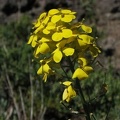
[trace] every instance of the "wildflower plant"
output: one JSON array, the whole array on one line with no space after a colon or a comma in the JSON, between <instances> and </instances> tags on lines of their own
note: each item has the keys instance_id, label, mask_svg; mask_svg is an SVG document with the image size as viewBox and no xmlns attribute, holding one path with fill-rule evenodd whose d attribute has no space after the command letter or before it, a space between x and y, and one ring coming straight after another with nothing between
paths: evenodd
<instances>
[{"instance_id":1,"label":"wildflower plant","mask_svg":"<svg viewBox=\"0 0 120 120\"><path fill-rule=\"evenodd\" d=\"M29 44L34 48L34 53L33 53L36 60L38 60L39 66L40 66L37 72L38 75L42 76L43 82L47 82L48 77L52 75L58 76L63 79L61 79L60 85L62 85L66 88L63 90L62 101L63 102L68 102L68 103L78 95L80 96L83 107L86 114L86 120L90 120L90 113L87 107L86 101L83 94L80 83L82 79L83 80L84 80L89 77L89 74L93 71L92 62L99 54L101 52L99 48L96 43L96 39L92 35L91 37L92 29L92 28L84 24L83 21L79 22L75 22L76 14L77 13L67 9L52 9L47 13L45 12L40 15L36 22L33 23L33 31L30 36L28 43ZM64 72L61 74L56 70L60 69Z\"/></svg>"}]
</instances>

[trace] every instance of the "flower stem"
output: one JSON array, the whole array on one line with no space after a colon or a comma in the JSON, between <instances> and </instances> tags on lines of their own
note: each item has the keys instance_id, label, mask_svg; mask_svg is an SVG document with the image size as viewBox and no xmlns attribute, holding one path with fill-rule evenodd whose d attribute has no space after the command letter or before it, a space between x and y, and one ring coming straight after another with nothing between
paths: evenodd
<instances>
[{"instance_id":1,"label":"flower stem","mask_svg":"<svg viewBox=\"0 0 120 120\"><path fill-rule=\"evenodd\" d=\"M83 107L86 114L85 118L86 116L86 120L90 120L90 116L89 105L86 101L81 87L81 86L80 82L77 78L75 82L76 87L78 90L80 97L81 98ZM75 69L74 71L74 66L69 56L68 58L68 64L69 62L71 72L74 73Z\"/></svg>"},{"instance_id":2,"label":"flower stem","mask_svg":"<svg viewBox=\"0 0 120 120\"><path fill-rule=\"evenodd\" d=\"M86 114L85 118L86 116L86 120L90 120L90 116L89 105L86 101L82 90L81 85L78 79L76 79L76 88L78 89L80 97L81 98L83 107Z\"/></svg>"}]
</instances>

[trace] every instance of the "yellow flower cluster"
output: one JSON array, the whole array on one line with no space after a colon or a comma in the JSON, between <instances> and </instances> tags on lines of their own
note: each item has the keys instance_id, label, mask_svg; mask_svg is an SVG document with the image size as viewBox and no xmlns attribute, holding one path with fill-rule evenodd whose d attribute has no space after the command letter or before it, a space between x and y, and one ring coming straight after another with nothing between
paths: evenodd
<instances>
[{"instance_id":1,"label":"yellow flower cluster","mask_svg":"<svg viewBox=\"0 0 120 120\"><path fill-rule=\"evenodd\" d=\"M34 54L35 58L37 58L41 59L40 62L40 67L37 72L38 74L43 76L43 80L46 81L48 76L55 73L55 64L59 64L63 58L70 56L72 56L73 60L75 57L78 65L78 66L74 72L72 78L73 79L77 78L81 80L87 78L90 71L94 69L90 66L88 66L88 61L86 57L86 54L90 54L92 58L93 57L97 57L100 52L99 48L97 47L95 39L89 34L92 32L92 28L80 22L77 23L73 22L76 17L75 14L77 13L67 9L52 9L47 13L45 12L41 14L37 20L34 24L33 29L34 31L32 32L28 42L35 50L34 49ZM71 85L71 83L68 84L63 94L63 100L69 101L71 97L71 96L75 96L76 94Z\"/></svg>"}]
</instances>

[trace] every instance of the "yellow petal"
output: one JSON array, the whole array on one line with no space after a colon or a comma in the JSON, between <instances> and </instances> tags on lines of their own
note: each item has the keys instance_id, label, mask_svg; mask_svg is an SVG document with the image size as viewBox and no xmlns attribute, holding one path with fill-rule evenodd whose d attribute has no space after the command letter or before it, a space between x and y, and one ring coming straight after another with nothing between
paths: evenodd
<instances>
[{"instance_id":1,"label":"yellow petal","mask_svg":"<svg viewBox=\"0 0 120 120\"><path fill-rule=\"evenodd\" d=\"M43 37L39 40L43 43L44 42L49 42L51 40L44 37Z\"/></svg>"},{"instance_id":2,"label":"yellow petal","mask_svg":"<svg viewBox=\"0 0 120 120\"><path fill-rule=\"evenodd\" d=\"M48 16L43 20L42 24L45 26L48 22L50 18Z\"/></svg>"},{"instance_id":3,"label":"yellow petal","mask_svg":"<svg viewBox=\"0 0 120 120\"><path fill-rule=\"evenodd\" d=\"M47 14L46 12L43 12L39 17L38 19L40 20L45 18Z\"/></svg>"},{"instance_id":4,"label":"yellow petal","mask_svg":"<svg viewBox=\"0 0 120 120\"><path fill-rule=\"evenodd\" d=\"M61 21L69 23L70 22L74 19L75 19L75 16L73 15L63 15L65 16L61 18Z\"/></svg>"},{"instance_id":5,"label":"yellow petal","mask_svg":"<svg viewBox=\"0 0 120 120\"><path fill-rule=\"evenodd\" d=\"M92 28L88 26L85 25L81 25L81 28L87 33L91 33L92 32Z\"/></svg>"},{"instance_id":6,"label":"yellow petal","mask_svg":"<svg viewBox=\"0 0 120 120\"><path fill-rule=\"evenodd\" d=\"M63 56L61 51L59 50L58 50L54 53L53 58L53 60L57 63L59 63L61 61L62 57Z\"/></svg>"},{"instance_id":7,"label":"yellow petal","mask_svg":"<svg viewBox=\"0 0 120 120\"><path fill-rule=\"evenodd\" d=\"M66 86L72 85L70 84L73 82L68 81L66 81L62 83Z\"/></svg>"},{"instance_id":8,"label":"yellow petal","mask_svg":"<svg viewBox=\"0 0 120 120\"><path fill-rule=\"evenodd\" d=\"M78 38L79 47L80 45L81 49L86 49L88 47L87 42L86 44L83 40L79 39Z\"/></svg>"},{"instance_id":9,"label":"yellow petal","mask_svg":"<svg viewBox=\"0 0 120 120\"><path fill-rule=\"evenodd\" d=\"M74 53L74 48L65 48L63 51L63 52L65 55L66 56L72 56Z\"/></svg>"},{"instance_id":10,"label":"yellow petal","mask_svg":"<svg viewBox=\"0 0 120 120\"><path fill-rule=\"evenodd\" d=\"M72 78L74 79L77 78L80 80L87 78L88 76L81 68L77 68L73 74Z\"/></svg>"},{"instance_id":11,"label":"yellow petal","mask_svg":"<svg viewBox=\"0 0 120 120\"><path fill-rule=\"evenodd\" d=\"M81 58L78 58L78 64L79 62L81 66L82 64L82 68L83 67L87 65L87 59L83 57L79 57Z\"/></svg>"},{"instance_id":12,"label":"yellow petal","mask_svg":"<svg viewBox=\"0 0 120 120\"><path fill-rule=\"evenodd\" d=\"M48 33L49 35L50 31L46 29L43 29L43 33L47 35Z\"/></svg>"},{"instance_id":13,"label":"yellow petal","mask_svg":"<svg viewBox=\"0 0 120 120\"><path fill-rule=\"evenodd\" d=\"M39 75L43 74L43 70L42 66L38 69L37 74Z\"/></svg>"},{"instance_id":14,"label":"yellow petal","mask_svg":"<svg viewBox=\"0 0 120 120\"><path fill-rule=\"evenodd\" d=\"M93 40L94 41L93 37L92 37L88 35L82 34L83 35L79 35L79 38L84 41L84 42L88 44L92 44Z\"/></svg>"},{"instance_id":15,"label":"yellow petal","mask_svg":"<svg viewBox=\"0 0 120 120\"><path fill-rule=\"evenodd\" d=\"M71 84L68 88L68 91L70 98L73 97L77 96L76 95L76 92L75 91L72 87Z\"/></svg>"},{"instance_id":16,"label":"yellow petal","mask_svg":"<svg viewBox=\"0 0 120 120\"><path fill-rule=\"evenodd\" d=\"M70 102L71 98L69 97L67 97L66 100L66 102Z\"/></svg>"},{"instance_id":17,"label":"yellow petal","mask_svg":"<svg viewBox=\"0 0 120 120\"><path fill-rule=\"evenodd\" d=\"M62 33L56 32L52 35L52 40L54 41L58 41L62 40L63 36L62 37Z\"/></svg>"},{"instance_id":18,"label":"yellow petal","mask_svg":"<svg viewBox=\"0 0 120 120\"><path fill-rule=\"evenodd\" d=\"M93 68L90 66L86 66L83 68L85 72L89 74L89 73L93 71Z\"/></svg>"},{"instance_id":19,"label":"yellow petal","mask_svg":"<svg viewBox=\"0 0 120 120\"><path fill-rule=\"evenodd\" d=\"M48 64L44 64L46 65L43 65L43 70L44 72L49 74L50 69L51 69Z\"/></svg>"},{"instance_id":20,"label":"yellow petal","mask_svg":"<svg viewBox=\"0 0 120 120\"><path fill-rule=\"evenodd\" d=\"M35 47L37 44L37 37L38 39L37 35L31 35L27 44L31 44L32 47Z\"/></svg>"},{"instance_id":21,"label":"yellow petal","mask_svg":"<svg viewBox=\"0 0 120 120\"><path fill-rule=\"evenodd\" d=\"M33 32L36 34L41 31L44 27L44 25L42 24Z\"/></svg>"},{"instance_id":22,"label":"yellow petal","mask_svg":"<svg viewBox=\"0 0 120 120\"><path fill-rule=\"evenodd\" d=\"M37 44L37 35L34 35L33 38L34 39L30 38L32 39L32 44L31 42L32 47L35 47Z\"/></svg>"},{"instance_id":23,"label":"yellow petal","mask_svg":"<svg viewBox=\"0 0 120 120\"><path fill-rule=\"evenodd\" d=\"M34 35L31 35L28 42L27 43L27 44L31 44L32 41L34 37Z\"/></svg>"},{"instance_id":24,"label":"yellow petal","mask_svg":"<svg viewBox=\"0 0 120 120\"><path fill-rule=\"evenodd\" d=\"M64 38L68 38L72 36L72 30L68 29L63 29L62 31L62 35Z\"/></svg>"},{"instance_id":25,"label":"yellow petal","mask_svg":"<svg viewBox=\"0 0 120 120\"><path fill-rule=\"evenodd\" d=\"M51 22L49 22L46 28L46 29L51 30L55 29L56 28L56 24L55 24Z\"/></svg>"},{"instance_id":26,"label":"yellow petal","mask_svg":"<svg viewBox=\"0 0 120 120\"><path fill-rule=\"evenodd\" d=\"M40 21L36 21L38 22L34 23L34 27L32 28L36 28L39 27L41 25Z\"/></svg>"},{"instance_id":27,"label":"yellow petal","mask_svg":"<svg viewBox=\"0 0 120 120\"><path fill-rule=\"evenodd\" d=\"M54 15L53 17L52 15L51 22L56 23L61 19L61 15Z\"/></svg>"},{"instance_id":28,"label":"yellow petal","mask_svg":"<svg viewBox=\"0 0 120 120\"><path fill-rule=\"evenodd\" d=\"M60 13L67 14L71 13L71 10L64 9L60 11L62 12Z\"/></svg>"},{"instance_id":29,"label":"yellow petal","mask_svg":"<svg viewBox=\"0 0 120 120\"><path fill-rule=\"evenodd\" d=\"M37 47L36 54L36 55L40 53L43 54L47 53L47 51L48 53L50 49L47 43L42 43L41 45Z\"/></svg>"},{"instance_id":30,"label":"yellow petal","mask_svg":"<svg viewBox=\"0 0 120 120\"><path fill-rule=\"evenodd\" d=\"M67 88L66 88L63 93L62 98L63 101L67 99L68 97L68 93Z\"/></svg>"},{"instance_id":31,"label":"yellow petal","mask_svg":"<svg viewBox=\"0 0 120 120\"><path fill-rule=\"evenodd\" d=\"M59 11L58 9L51 9L48 13L48 15L52 15L51 16L56 14L60 12Z\"/></svg>"}]
</instances>

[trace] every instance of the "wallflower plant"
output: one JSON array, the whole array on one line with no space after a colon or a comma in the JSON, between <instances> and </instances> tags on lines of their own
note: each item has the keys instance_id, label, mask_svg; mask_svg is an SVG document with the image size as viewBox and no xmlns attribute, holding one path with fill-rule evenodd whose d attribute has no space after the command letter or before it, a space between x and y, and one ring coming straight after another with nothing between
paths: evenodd
<instances>
[{"instance_id":1,"label":"wallflower plant","mask_svg":"<svg viewBox=\"0 0 120 120\"><path fill-rule=\"evenodd\" d=\"M100 50L96 43L96 39L92 36L91 37L92 29L92 28L84 24L83 21L75 23L76 14L77 13L67 9L50 9L48 13L46 12L42 13L39 17L36 22L33 23L33 31L30 36L28 43L29 44L34 48L34 54L33 52L35 59L41 60L39 62L39 64L40 68L38 69L37 74L41 76L44 82L47 82L47 78L52 75L58 75L57 71L56 70L61 68L66 76L62 80L60 85L62 85L66 88L63 90L62 101L64 102L68 102L68 103L78 95L80 96L86 116L86 120L90 120L90 113L87 109L87 105L81 88L80 81L85 79L89 77L89 75L93 70L93 68L91 62L92 61L98 56L101 51ZM67 69L71 72L72 76L68 75L66 70L65 69L65 63L67 63Z\"/></svg>"}]
</instances>

